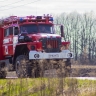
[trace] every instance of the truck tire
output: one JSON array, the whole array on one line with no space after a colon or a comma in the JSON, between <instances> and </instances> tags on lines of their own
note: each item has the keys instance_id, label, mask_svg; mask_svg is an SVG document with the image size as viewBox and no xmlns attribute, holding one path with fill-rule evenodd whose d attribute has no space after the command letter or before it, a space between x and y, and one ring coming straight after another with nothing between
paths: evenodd
<instances>
[{"instance_id":1,"label":"truck tire","mask_svg":"<svg viewBox=\"0 0 96 96\"><path fill-rule=\"evenodd\" d=\"M1 62L3 63L0 63L0 79L2 79L6 78L7 73L6 69L5 62Z\"/></svg>"},{"instance_id":2,"label":"truck tire","mask_svg":"<svg viewBox=\"0 0 96 96\"><path fill-rule=\"evenodd\" d=\"M16 59L15 65L16 67L16 71L17 77L21 78L25 78L29 77L29 76L31 72L30 73L31 69L29 71L30 66L28 58L26 55L19 55Z\"/></svg>"},{"instance_id":3,"label":"truck tire","mask_svg":"<svg viewBox=\"0 0 96 96\"><path fill-rule=\"evenodd\" d=\"M0 71L0 79L5 79L6 77L6 73L7 75L6 71Z\"/></svg>"}]
</instances>

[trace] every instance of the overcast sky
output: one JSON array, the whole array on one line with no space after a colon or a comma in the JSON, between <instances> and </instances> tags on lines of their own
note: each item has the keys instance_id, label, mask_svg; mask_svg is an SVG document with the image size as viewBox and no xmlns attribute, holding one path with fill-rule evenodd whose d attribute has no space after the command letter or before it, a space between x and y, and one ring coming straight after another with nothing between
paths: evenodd
<instances>
[{"instance_id":1,"label":"overcast sky","mask_svg":"<svg viewBox=\"0 0 96 96\"><path fill-rule=\"evenodd\" d=\"M96 0L0 0L0 17L4 17L12 15L20 16L35 15L51 14L59 14L65 12L65 13L69 13L75 11L77 11L79 13L83 13L93 11L96 15Z\"/></svg>"}]
</instances>

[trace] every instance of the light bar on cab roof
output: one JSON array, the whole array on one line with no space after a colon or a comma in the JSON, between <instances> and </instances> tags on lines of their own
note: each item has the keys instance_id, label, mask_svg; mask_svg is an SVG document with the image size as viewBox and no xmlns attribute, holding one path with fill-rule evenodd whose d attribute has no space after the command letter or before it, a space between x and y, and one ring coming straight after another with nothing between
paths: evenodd
<instances>
[{"instance_id":1,"label":"light bar on cab roof","mask_svg":"<svg viewBox=\"0 0 96 96\"><path fill-rule=\"evenodd\" d=\"M44 20L45 20L45 22L49 21L53 21L53 19L52 15L47 14L46 16L45 14L42 16L34 16L32 15L23 17L11 16L7 18L6 18L2 21L5 21L3 22L7 24L8 23L13 23L14 21L16 22L20 21L18 22L27 22L31 20L31 21L34 20L41 20L39 19Z\"/></svg>"}]
</instances>

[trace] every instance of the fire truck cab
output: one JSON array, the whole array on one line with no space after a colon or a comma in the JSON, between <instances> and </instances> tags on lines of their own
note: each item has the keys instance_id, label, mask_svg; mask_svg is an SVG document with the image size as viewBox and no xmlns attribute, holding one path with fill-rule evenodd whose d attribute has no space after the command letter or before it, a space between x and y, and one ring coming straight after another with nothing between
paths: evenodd
<instances>
[{"instance_id":1,"label":"fire truck cab","mask_svg":"<svg viewBox=\"0 0 96 96\"><path fill-rule=\"evenodd\" d=\"M54 29L53 18L52 16L46 15L43 16L29 16L23 17L11 16L7 18L4 19L0 28L0 60L1 60L9 59L10 64L12 64L14 71L15 69L18 77L23 77L33 75L33 72L36 76L36 72L41 70L43 69L39 67L42 66L38 63L42 62L42 59L45 63L46 59L48 63L50 61L48 60L53 60L57 62L61 60L65 60L68 62L67 67L69 63L69 65L71 65L69 61L70 61L69 59L73 58L73 53L68 49L70 42L62 42L62 37L64 37L63 28L63 26L59 24L61 32L61 36L57 34L56 33ZM26 68L24 69L23 67L25 66ZM39 76L40 75L39 73L41 72L38 72ZM26 63L26 64L24 63L25 61ZM47 67L46 63L44 66L46 65ZM57 64L52 64L55 65ZM2 70L2 65L1 68ZM25 70L27 71L24 71Z\"/></svg>"}]
</instances>

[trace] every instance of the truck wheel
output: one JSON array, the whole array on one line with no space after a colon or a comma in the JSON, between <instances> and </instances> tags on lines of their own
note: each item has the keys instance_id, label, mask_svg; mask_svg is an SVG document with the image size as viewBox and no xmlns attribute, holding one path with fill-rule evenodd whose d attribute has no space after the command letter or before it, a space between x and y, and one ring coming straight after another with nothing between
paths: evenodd
<instances>
[{"instance_id":1,"label":"truck wheel","mask_svg":"<svg viewBox=\"0 0 96 96\"><path fill-rule=\"evenodd\" d=\"M6 69L5 62L1 62L3 63L0 63L0 78L4 79L5 78L6 78L7 73Z\"/></svg>"},{"instance_id":2,"label":"truck wheel","mask_svg":"<svg viewBox=\"0 0 96 96\"><path fill-rule=\"evenodd\" d=\"M16 72L17 76L21 78L25 78L29 76L29 71L31 71L27 69L29 69L29 62L28 57L24 55L21 55L17 57L15 65L16 67Z\"/></svg>"},{"instance_id":3,"label":"truck wheel","mask_svg":"<svg viewBox=\"0 0 96 96\"><path fill-rule=\"evenodd\" d=\"M6 73L7 75L6 71L0 71L0 77L1 79L5 79L6 77Z\"/></svg>"}]
</instances>

